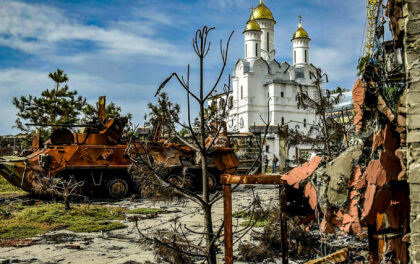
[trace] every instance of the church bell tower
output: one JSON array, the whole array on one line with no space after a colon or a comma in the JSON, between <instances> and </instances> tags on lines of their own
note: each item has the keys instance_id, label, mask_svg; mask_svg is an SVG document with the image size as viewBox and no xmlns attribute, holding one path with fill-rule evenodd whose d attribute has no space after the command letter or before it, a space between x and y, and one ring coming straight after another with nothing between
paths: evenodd
<instances>
[{"instance_id":1,"label":"church bell tower","mask_svg":"<svg viewBox=\"0 0 420 264\"><path fill-rule=\"evenodd\" d=\"M299 24L298 28L294 34L292 40L291 40L293 44L293 65L298 67L303 66L309 64L309 43L311 39L309 37L307 32L302 26L302 16L299 16Z\"/></svg>"},{"instance_id":2,"label":"church bell tower","mask_svg":"<svg viewBox=\"0 0 420 264\"><path fill-rule=\"evenodd\" d=\"M254 9L252 13L255 20L259 25L261 29L262 33L261 38L261 57L268 62L272 61L275 57L274 40L274 26L276 22L271 11L268 7L264 5L263 0L260 0L260 4Z\"/></svg>"}]
</instances>

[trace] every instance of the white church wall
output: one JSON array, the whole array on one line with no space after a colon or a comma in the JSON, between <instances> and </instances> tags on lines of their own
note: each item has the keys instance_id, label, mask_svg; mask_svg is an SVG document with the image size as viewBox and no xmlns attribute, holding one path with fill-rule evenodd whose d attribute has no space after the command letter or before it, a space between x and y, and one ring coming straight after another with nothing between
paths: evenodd
<instances>
[{"instance_id":1,"label":"white church wall","mask_svg":"<svg viewBox=\"0 0 420 264\"><path fill-rule=\"evenodd\" d=\"M259 18L254 20L259 24L261 31L253 30L244 32L244 59L239 60L233 71L232 84L233 107L229 109L228 128L231 132L249 132L249 127L253 125L265 125L261 118L267 121L267 103L269 98L271 125L284 124L292 128L298 126L301 133L307 133L311 125L318 122L313 109L298 109L296 96L299 91L299 85L303 85L303 90L307 92L313 99L317 92L313 86L314 78L310 78L310 71L315 72L315 67L309 63L309 38L293 38L291 52L296 51L295 59L298 64L284 62L278 63L275 59L274 27L275 23L274 19ZM280 149L278 136L273 134L267 140L271 160L273 152L278 156ZM291 149L288 157L292 160L295 149ZM257 57L255 57L255 44L258 44ZM308 146L301 145L297 147L305 150Z\"/></svg>"}]
</instances>

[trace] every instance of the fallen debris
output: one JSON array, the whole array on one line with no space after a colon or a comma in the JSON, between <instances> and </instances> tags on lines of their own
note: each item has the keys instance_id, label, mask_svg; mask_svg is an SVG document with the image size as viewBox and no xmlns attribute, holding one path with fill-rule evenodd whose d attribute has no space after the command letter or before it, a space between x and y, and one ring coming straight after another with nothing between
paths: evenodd
<instances>
[{"instance_id":1,"label":"fallen debris","mask_svg":"<svg viewBox=\"0 0 420 264\"><path fill-rule=\"evenodd\" d=\"M340 263L347 262L348 258L348 250L349 249L345 248L321 258L319 258L315 260L311 260L305 263L306 264L315 264L334 263Z\"/></svg>"},{"instance_id":2,"label":"fallen debris","mask_svg":"<svg viewBox=\"0 0 420 264\"><path fill-rule=\"evenodd\" d=\"M30 246L34 243L32 239L2 239L4 240L0 240L0 247L21 247Z\"/></svg>"},{"instance_id":3,"label":"fallen debris","mask_svg":"<svg viewBox=\"0 0 420 264\"><path fill-rule=\"evenodd\" d=\"M69 247L70 249L74 249L79 250L81 249L81 246L78 244L70 244Z\"/></svg>"},{"instance_id":4,"label":"fallen debris","mask_svg":"<svg viewBox=\"0 0 420 264\"><path fill-rule=\"evenodd\" d=\"M308 178L318 167L322 159L322 157L316 156L314 156L310 161L305 163L301 166L297 167L289 172L285 174L281 177L284 181L285 179L289 185L294 186L297 190L299 187L299 183L304 180Z\"/></svg>"}]
</instances>

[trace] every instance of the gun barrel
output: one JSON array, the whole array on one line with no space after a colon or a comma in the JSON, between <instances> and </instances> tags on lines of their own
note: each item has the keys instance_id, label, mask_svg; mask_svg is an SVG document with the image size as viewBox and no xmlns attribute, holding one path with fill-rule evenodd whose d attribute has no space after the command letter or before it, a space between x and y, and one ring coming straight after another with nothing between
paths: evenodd
<instances>
[{"instance_id":1,"label":"gun barrel","mask_svg":"<svg viewBox=\"0 0 420 264\"><path fill-rule=\"evenodd\" d=\"M97 125L91 124L83 124L79 125L75 124L39 124L27 123L26 126L32 126L49 127L97 127Z\"/></svg>"}]
</instances>

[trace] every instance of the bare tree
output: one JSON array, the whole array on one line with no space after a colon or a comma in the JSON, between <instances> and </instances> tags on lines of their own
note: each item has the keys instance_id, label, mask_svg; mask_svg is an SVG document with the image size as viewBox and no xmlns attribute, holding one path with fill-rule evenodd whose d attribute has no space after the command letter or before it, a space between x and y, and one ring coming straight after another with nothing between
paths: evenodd
<instances>
[{"instance_id":1,"label":"bare tree","mask_svg":"<svg viewBox=\"0 0 420 264\"><path fill-rule=\"evenodd\" d=\"M308 133L305 135L299 132L299 124L294 131L293 128L288 132L290 137L289 141L291 145L301 143L308 143L313 145L314 147L318 145L322 142L323 147L317 148L327 156L328 160L332 159L334 153L338 153L341 148L337 151L333 150L333 145L338 145L333 143L337 143L341 140L349 133L344 123L338 122L333 118L327 118L327 111L332 109L333 105L339 103L342 96L342 89L337 89L338 93L337 95L333 96L330 90L322 90L321 86L323 82L328 82L328 78L327 74L322 72L321 68L316 68L316 72L310 72L312 78L314 79L315 92L314 96L309 95L307 91L304 91L302 86L300 86L296 98L298 102L298 107L305 109L309 108L313 109L321 121L317 124L312 124ZM344 119L344 112L342 117Z\"/></svg>"},{"instance_id":2,"label":"bare tree","mask_svg":"<svg viewBox=\"0 0 420 264\"><path fill-rule=\"evenodd\" d=\"M80 192L80 188L84 185L84 181L76 181L74 177L71 176L67 179L59 177L47 177L41 174L37 174L36 177L37 188L35 188L35 192L38 193L49 194L64 200L65 211L69 211L71 208L70 203L72 197L81 197Z\"/></svg>"},{"instance_id":3,"label":"bare tree","mask_svg":"<svg viewBox=\"0 0 420 264\"><path fill-rule=\"evenodd\" d=\"M216 243L221 234L223 224L216 230L213 229L212 207L222 196L219 191L211 195L209 184L209 179L213 179L209 173L209 159L214 151L216 142L224 128L224 120L227 114L226 107L226 103L222 105L223 107L215 114L206 113L206 109L205 105L208 100L217 93L217 88L224 73L227 61L229 44L233 33L231 33L225 46L220 40L220 52L222 60L222 64L218 75L212 86L208 89L205 89L204 67L204 61L210 50L211 42L207 39L210 31L214 29L205 26L201 29L197 30L192 42L194 50L199 59L199 84L198 89L193 89L190 85L190 66L188 65L186 78L176 73L172 73L158 88L155 96L159 95L164 88L172 78L175 78L186 93L187 97L187 123L181 123L172 105L166 105L165 109L166 113L161 114L168 118L159 120L169 133L170 137L174 138L179 142L187 146L196 153L195 161L201 168L202 195L196 193L187 187L188 178L185 172L183 179L167 177L168 173L164 166L158 165L153 159L153 151L150 145L139 146L135 144L131 145L131 149L135 149L137 154L133 160L135 164L149 171L156 181L173 192L200 205L203 212L204 227L204 231L200 234L204 236L206 246L202 247L189 243L187 248L193 248L202 252L199 254L192 254L196 257L204 257L208 263L216 263ZM161 239L158 243L176 251L185 248L185 241L171 241L170 244L165 238L163 242ZM198 123L193 121L191 115L191 100L195 100L199 107ZM189 131L192 139L188 140L178 133L176 126L178 125ZM227 98L231 89L230 80L230 75L227 83L223 85L223 91L220 96ZM199 124L198 129L194 127L194 123ZM191 257L191 252L183 252ZM177 236L171 237L176 240Z\"/></svg>"}]
</instances>

